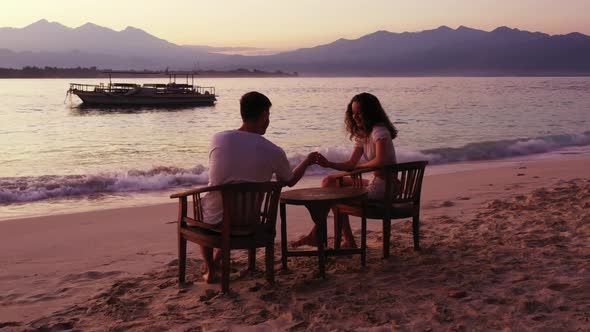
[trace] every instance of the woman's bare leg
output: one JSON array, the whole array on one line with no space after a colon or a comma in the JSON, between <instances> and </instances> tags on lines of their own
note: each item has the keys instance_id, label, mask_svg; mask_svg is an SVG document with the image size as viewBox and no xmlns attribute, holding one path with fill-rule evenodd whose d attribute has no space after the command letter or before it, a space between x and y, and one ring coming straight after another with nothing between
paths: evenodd
<instances>
[{"instance_id":1,"label":"woman's bare leg","mask_svg":"<svg viewBox=\"0 0 590 332\"><path fill-rule=\"evenodd\" d=\"M342 234L343 238L341 246L341 248L355 248L357 247L351 227L349 221L348 215L344 215L341 217L342 229Z\"/></svg>"},{"instance_id":2,"label":"woman's bare leg","mask_svg":"<svg viewBox=\"0 0 590 332\"><path fill-rule=\"evenodd\" d=\"M314 223L314 225L312 229L309 234L304 236L297 240L293 242L292 241L292 246L295 247L299 247L304 245L313 246L317 246L317 227Z\"/></svg>"},{"instance_id":3,"label":"woman's bare leg","mask_svg":"<svg viewBox=\"0 0 590 332\"><path fill-rule=\"evenodd\" d=\"M343 233L343 239L342 248L352 248L357 247L352 232L349 221L348 216L343 216L341 219ZM298 247L304 245L317 246L317 227L315 224L309 234L292 243L293 247ZM321 188L332 187L339 187L338 180L330 177L326 177L322 179ZM344 178L344 186L351 186L353 181L349 178ZM332 213L335 213L334 209Z\"/></svg>"},{"instance_id":4,"label":"woman's bare leg","mask_svg":"<svg viewBox=\"0 0 590 332\"><path fill-rule=\"evenodd\" d=\"M342 241L341 248L355 248L357 247L356 243L350 224L348 215L342 215L340 218L342 233ZM352 186L352 180L349 178L345 178L344 186ZM367 186L369 182L367 180L363 180L363 186ZM336 212L334 209L333 211L334 215Z\"/></svg>"}]
</instances>

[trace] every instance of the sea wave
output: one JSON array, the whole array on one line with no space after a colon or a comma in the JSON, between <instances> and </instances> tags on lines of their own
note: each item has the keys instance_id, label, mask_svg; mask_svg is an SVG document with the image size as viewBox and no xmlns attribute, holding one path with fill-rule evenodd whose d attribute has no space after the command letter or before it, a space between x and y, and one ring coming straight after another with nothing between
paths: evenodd
<instances>
[{"instance_id":1,"label":"sea wave","mask_svg":"<svg viewBox=\"0 0 590 332\"><path fill-rule=\"evenodd\" d=\"M38 201L42 200L92 195L165 190L170 188L203 185L208 182L208 169L201 164L188 169L171 166L157 166L147 170L132 169L125 172L116 172L85 175L48 175L36 177L22 177L0 178L0 204L7 204ZM398 162L417 160L427 160L432 164L441 164L458 162L491 160L545 153L569 147L590 145L590 131L580 134L553 135L535 138L471 143L462 147L429 149L420 151L414 151L396 148ZM345 147L330 147L319 150L330 160L345 161L351 153L351 146ZM306 175L323 175L334 171L314 165L306 171ZM289 155L289 162L294 166L306 157L301 154Z\"/></svg>"},{"instance_id":2,"label":"sea wave","mask_svg":"<svg viewBox=\"0 0 590 332\"><path fill-rule=\"evenodd\" d=\"M207 184L208 172L203 165L199 165L190 169L186 169L175 167L158 166L148 170L140 170L134 169L120 173L104 173L88 175L50 175L35 177L0 178L0 204L5 204L37 201L56 198L63 198L96 194L106 194L145 191L154 191L183 186L203 184Z\"/></svg>"},{"instance_id":3,"label":"sea wave","mask_svg":"<svg viewBox=\"0 0 590 332\"><path fill-rule=\"evenodd\" d=\"M420 152L425 158L434 164L440 164L465 161L474 161L491 160L545 153L568 147L585 146L590 145L590 131L579 134L570 134L552 135L534 138L479 142L468 144L462 147L456 148L444 148L424 150Z\"/></svg>"},{"instance_id":4,"label":"sea wave","mask_svg":"<svg viewBox=\"0 0 590 332\"><path fill-rule=\"evenodd\" d=\"M443 164L459 162L472 161L495 160L550 152L569 147L582 146L590 145L590 131L579 134L573 134L551 135L542 137L521 139L494 141L488 141L472 143L460 147L427 149L418 151L414 151L396 147L397 158L398 162L405 162L419 160L427 160L432 164ZM329 148L319 151L330 160L346 160L351 152L351 148Z\"/></svg>"}]
</instances>

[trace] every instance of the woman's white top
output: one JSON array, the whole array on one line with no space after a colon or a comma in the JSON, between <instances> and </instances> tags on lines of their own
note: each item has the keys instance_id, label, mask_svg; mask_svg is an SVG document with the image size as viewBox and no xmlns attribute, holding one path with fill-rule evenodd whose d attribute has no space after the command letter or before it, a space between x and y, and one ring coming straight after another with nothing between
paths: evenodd
<instances>
[{"instance_id":1,"label":"woman's white top","mask_svg":"<svg viewBox=\"0 0 590 332\"><path fill-rule=\"evenodd\" d=\"M376 157L376 142L379 140L384 140L386 145L385 155L386 164L396 164L396 154L391 135L389 131L385 126L381 125L375 125L372 130L371 134L369 136L360 138L358 136L355 140L355 148L359 147L363 149L363 155L368 162Z\"/></svg>"}]
</instances>

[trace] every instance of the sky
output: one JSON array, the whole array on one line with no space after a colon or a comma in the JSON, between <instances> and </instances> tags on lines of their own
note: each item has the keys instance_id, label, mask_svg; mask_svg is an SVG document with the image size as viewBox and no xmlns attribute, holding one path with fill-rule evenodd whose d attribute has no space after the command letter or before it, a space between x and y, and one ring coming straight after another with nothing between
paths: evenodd
<instances>
[{"instance_id":1,"label":"sky","mask_svg":"<svg viewBox=\"0 0 590 332\"><path fill-rule=\"evenodd\" d=\"M158 37L180 45L205 45L221 47L253 47L265 49L291 49L314 46L329 43L340 38L354 39L379 30L398 32L432 29L444 25L455 28L461 25L489 31L499 26L507 26L524 30L545 32L551 34L563 34L575 31L590 35L590 0L353 0L196 0L0 0L0 27L11 27L20 28L42 19L60 23L69 27L77 27L89 22L119 31L128 26L139 28Z\"/></svg>"}]
</instances>

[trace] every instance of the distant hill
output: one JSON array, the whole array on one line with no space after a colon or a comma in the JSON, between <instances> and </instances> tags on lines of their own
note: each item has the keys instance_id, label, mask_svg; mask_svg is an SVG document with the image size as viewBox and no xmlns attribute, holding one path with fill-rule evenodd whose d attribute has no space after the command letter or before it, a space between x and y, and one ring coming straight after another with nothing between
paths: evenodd
<instances>
[{"instance_id":1,"label":"distant hill","mask_svg":"<svg viewBox=\"0 0 590 332\"><path fill-rule=\"evenodd\" d=\"M562 74L590 74L590 37L577 33L553 36L537 32L536 33L501 27L489 32L463 27L454 30L444 26L437 29L411 33L393 33L385 31L379 31L354 40L341 39L329 44L284 53L269 57L264 61L268 65L281 65L283 69L304 72L319 72L329 74L411 75L521 75Z\"/></svg>"},{"instance_id":2,"label":"distant hill","mask_svg":"<svg viewBox=\"0 0 590 332\"><path fill-rule=\"evenodd\" d=\"M154 36L140 29L128 27L121 31L117 31L90 23L85 24L77 28L70 28L55 22L41 20L21 29L9 28L0 28L0 67L19 68L26 66L55 67L95 67L118 69L163 69L167 67L190 68L201 62L215 69L228 69L223 66L223 61L233 56L215 53L219 48L204 46L180 46Z\"/></svg>"},{"instance_id":3,"label":"distant hill","mask_svg":"<svg viewBox=\"0 0 590 332\"><path fill-rule=\"evenodd\" d=\"M129 27L119 32L90 23L85 24L77 28L70 28L55 22L49 22L44 19L20 29L8 28L0 28L1 47L15 51L56 52L78 51L88 53L106 54L123 56L130 55L150 54L152 56L158 56L182 49L178 46L153 36L139 29Z\"/></svg>"},{"instance_id":4,"label":"distant hill","mask_svg":"<svg viewBox=\"0 0 590 332\"><path fill-rule=\"evenodd\" d=\"M21 29L9 28L0 28L0 67L19 68L26 66L75 67L95 67L117 69L163 69L167 67L178 69L193 69L197 64L201 69L224 70L239 68L254 68L267 71L294 71L309 75L502 75L590 75L590 37L579 33L552 36L544 33L523 31L502 26L489 32L461 26L455 30L445 26L432 30L398 33L379 31L354 40L340 39L329 44L272 55L258 56L229 55L220 53L242 48L218 48L207 46L181 46L156 37L140 29L129 27L119 32L90 23L77 28L69 28L58 23L42 20Z\"/></svg>"}]
</instances>

